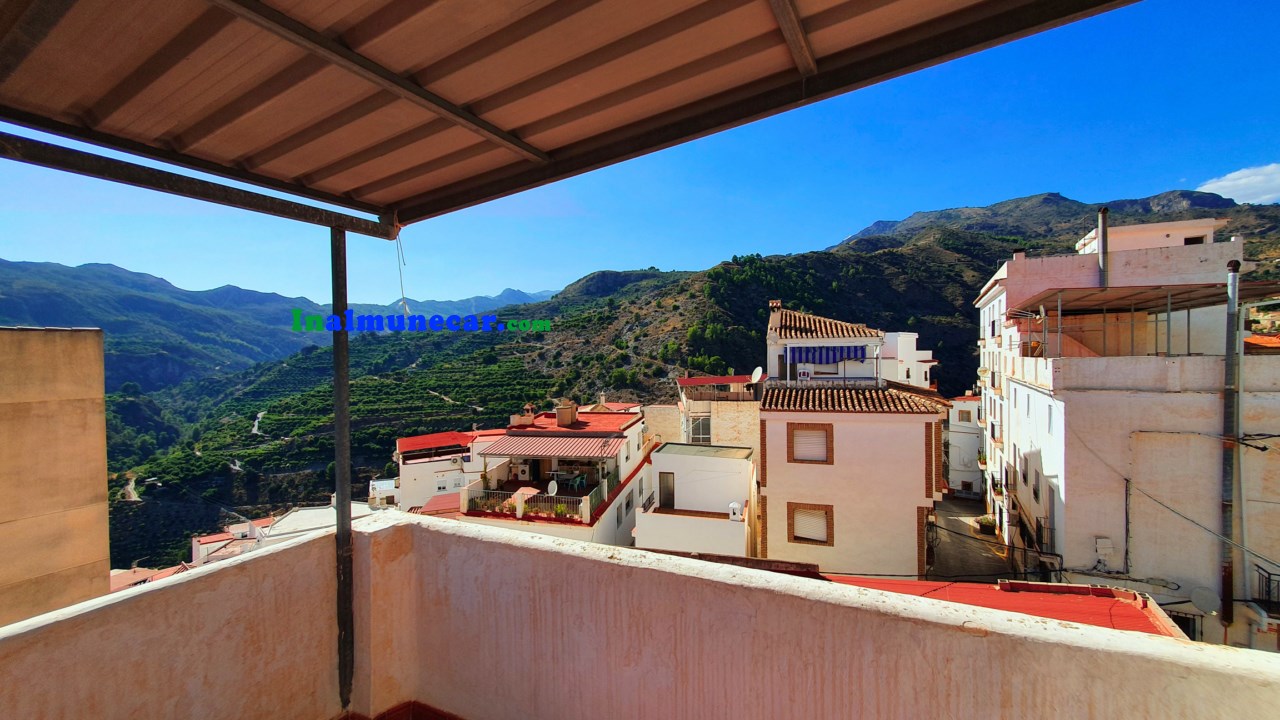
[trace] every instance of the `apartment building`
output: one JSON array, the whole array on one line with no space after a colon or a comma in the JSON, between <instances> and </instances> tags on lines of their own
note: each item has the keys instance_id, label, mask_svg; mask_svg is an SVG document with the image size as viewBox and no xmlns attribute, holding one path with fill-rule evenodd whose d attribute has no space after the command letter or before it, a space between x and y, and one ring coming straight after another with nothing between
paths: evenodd
<instances>
[{"instance_id":1,"label":"apartment building","mask_svg":"<svg viewBox=\"0 0 1280 720\"><path fill-rule=\"evenodd\" d=\"M1122 586L1153 595L1192 639L1276 650L1280 568L1264 559L1280 557L1280 457L1249 436L1273 433L1280 424L1280 357L1246 354L1227 344L1229 286L1239 280L1238 300L1246 303L1280 295L1280 285L1228 274L1242 262L1243 241L1217 236L1223 223L1212 219L1107 228L1105 211L1097 228L1077 244L1078 254L1033 258L1019 252L993 275L975 302L982 318L980 386L987 503L1016 568L1033 576ZM1239 359L1240 392L1226 385L1226 365ZM1220 539L1222 533L1255 552L1246 553ZM1238 416L1238 432L1227 429Z\"/></svg>"},{"instance_id":2,"label":"apartment building","mask_svg":"<svg viewBox=\"0 0 1280 720\"><path fill-rule=\"evenodd\" d=\"M924 575L927 567L927 526L934 504L946 489L942 453L947 401L928 389L886 379L880 375L891 355L884 353L886 333L876 329L784 309L779 301L771 301L767 339L771 378L766 385L760 405L760 468L755 505L758 515L758 557L816 564L826 573ZM927 382L922 373L915 381Z\"/></svg>"},{"instance_id":3,"label":"apartment building","mask_svg":"<svg viewBox=\"0 0 1280 720\"><path fill-rule=\"evenodd\" d=\"M479 478L483 474L505 477L506 468L503 460L492 460L479 453L506 434L505 429L477 430L470 431L448 431L398 439L393 458L399 469L399 477L372 481L370 489L370 503L376 507L398 507L405 510L426 505L434 496L456 493ZM526 412L532 412L532 406L528 406Z\"/></svg>"},{"instance_id":4,"label":"apartment building","mask_svg":"<svg viewBox=\"0 0 1280 720\"><path fill-rule=\"evenodd\" d=\"M945 469L949 491L959 497L986 498L983 468L985 462L983 429L979 423L982 398L970 393L951 399L945 438L946 465Z\"/></svg>"},{"instance_id":5,"label":"apartment building","mask_svg":"<svg viewBox=\"0 0 1280 720\"><path fill-rule=\"evenodd\" d=\"M636 517L635 544L639 548L744 557L753 555L753 542L749 503L755 476L751 448L665 442L652 453L646 476L655 480Z\"/></svg>"},{"instance_id":6,"label":"apartment building","mask_svg":"<svg viewBox=\"0 0 1280 720\"><path fill-rule=\"evenodd\" d=\"M108 593L110 568L103 344L101 329L0 328L0 489L5 499L0 516L0 626L18 621Z\"/></svg>"}]
</instances>

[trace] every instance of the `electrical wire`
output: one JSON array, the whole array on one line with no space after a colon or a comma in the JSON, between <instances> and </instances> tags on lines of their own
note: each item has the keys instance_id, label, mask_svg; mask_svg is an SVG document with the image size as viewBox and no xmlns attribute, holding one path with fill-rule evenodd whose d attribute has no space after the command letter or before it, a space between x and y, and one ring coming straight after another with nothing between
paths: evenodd
<instances>
[{"instance_id":1,"label":"electrical wire","mask_svg":"<svg viewBox=\"0 0 1280 720\"><path fill-rule=\"evenodd\" d=\"M397 255L397 267L399 275L399 283L401 292L400 305L402 306L406 319L409 317L410 311L407 301L407 297L405 293L403 269L407 264L400 235L398 233L395 240Z\"/></svg>"},{"instance_id":2,"label":"electrical wire","mask_svg":"<svg viewBox=\"0 0 1280 720\"><path fill-rule=\"evenodd\" d=\"M1068 429L1069 433L1075 437L1079 444L1101 463L1122 479L1128 481L1131 487L1166 509L1203 530L1218 539L1280 569L1280 563L1238 543L1218 533L1170 506L1149 493L1140 487L1118 470L1088 445L1080 435L1072 430ZM1193 434L1222 439L1222 436L1216 436L1206 433L1168 433L1172 434Z\"/></svg>"}]
</instances>

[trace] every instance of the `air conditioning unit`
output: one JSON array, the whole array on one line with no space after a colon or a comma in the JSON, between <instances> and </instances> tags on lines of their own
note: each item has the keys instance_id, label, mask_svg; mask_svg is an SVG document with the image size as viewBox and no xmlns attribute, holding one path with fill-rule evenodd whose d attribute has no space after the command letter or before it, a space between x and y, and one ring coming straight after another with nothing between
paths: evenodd
<instances>
[{"instance_id":1,"label":"air conditioning unit","mask_svg":"<svg viewBox=\"0 0 1280 720\"><path fill-rule=\"evenodd\" d=\"M528 466L523 465L519 467L519 475L520 479L525 480L529 477L529 470Z\"/></svg>"},{"instance_id":2,"label":"air conditioning unit","mask_svg":"<svg viewBox=\"0 0 1280 720\"><path fill-rule=\"evenodd\" d=\"M458 465L461 463L461 459L457 457L453 457L450 461L452 465Z\"/></svg>"}]
</instances>

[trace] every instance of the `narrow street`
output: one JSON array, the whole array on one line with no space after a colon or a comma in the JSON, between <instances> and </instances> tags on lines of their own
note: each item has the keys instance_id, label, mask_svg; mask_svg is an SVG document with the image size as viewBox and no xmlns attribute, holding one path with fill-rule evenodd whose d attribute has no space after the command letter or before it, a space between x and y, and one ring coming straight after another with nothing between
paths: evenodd
<instances>
[{"instance_id":1,"label":"narrow street","mask_svg":"<svg viewBox=\"0 0 1280 720\"><path fill-rule=\"evenodd\" d=\"M936 510L938 543L935 549L934 563L927 575L927 579L980 582L991 582L1004 577L1014 577L1003 555L1003 549L994 535L979 535L975 520L985 514L982 501L948 497L939 503Z\"/></svg>"}]
</instances>

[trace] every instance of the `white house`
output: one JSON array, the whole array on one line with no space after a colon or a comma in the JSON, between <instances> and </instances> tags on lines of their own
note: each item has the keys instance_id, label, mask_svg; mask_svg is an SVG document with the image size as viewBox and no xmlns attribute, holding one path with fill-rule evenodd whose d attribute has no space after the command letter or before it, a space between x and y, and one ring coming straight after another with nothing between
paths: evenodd
<instances>
[{"instance_id":1,"label":"white house","mask_svg":"<svg viewBox=\"0 0 1280 720\"><path fill-rule=\"evenodd\" d=\"M1227 327L1228 267L1242 261L1243 242L1214 237L1222 222L1206 220L1106 228L1104 213L1098 229L1079 241L1079 254L1033 258L1018 253L991 278L976 301L982 320L980 377L988 504L1016 565L1032 575L1049 572L1066 581L1127 586L1155 597L1192 639L1275 648L1276 622L1268 614L1280 611L1280 568L1262 559L1280 557L1280 455L1246 438L1280 428L1280 357L1247 354L1240 365L1243 392L1237 393L1241 443L1224 442L1224 399L1231 405L1225 381ZM1246 302L1280 294L1280 284L1242 281L1238 297ZM1217 534L1227 530L1256 556L1222 542ZM1205 617L1215 596L1223 607L1218 617ZM1240 472L1223 474L1232 463Z\"/></svg>"},{"instance_id":2,"label":"white house","mask_svg":"<svg viewBox=\"0 0 1280 720\"><path fill-rule=\"evenodd\" d=\"M632 545L636 511L645 488L643 471L652 442L641 411L584 412L571 402L562 400L553 412L537 413L528 405L523 414L512 416L510 426L475 453L491 467L503 468L501 475L487 473L463 487L459 496L460 521L516 528L530 532L615 545Z\"/></svg>"},{"instance_id":3,"label":"white house","mask_svg":"<svg viewBox=\"0 0 1280 720\"><path fill-rule=\"evenodd\" d=\"M927 560L927 525L933 506L947 486L942 470L942 437L947 401L930 390L888 380L878 374L885 363L885 333L862 324L842 322L783 309L779 301L771 301L767 340L771 375L760 405L761 453L755 505L758 513L758 557L817 564L823 572L862 574L925 575Z\"/></svg>"},{"instance_id":4,"label":"white house","mask_svg":"<svg viewBox=\"0 0 1280 720\"><path fill-rule=\"evenodd\" d=\"M505 429L462 431L449 431L397 439L396 451L393 456L399 467L399 474L391 488L386 487L386 481L374 481L381 484L370 488L370 502L377 506L396 507L405 510L423 506L437 495L456 493L485 474L490 477L506 479L507 467L502 459L494 460L481 454L492 444L506 435Z\"/></svg>"},{"instance_id":5,"label":"white house","mask_svg":"<svg viewBox=\"0 0 1280 720\"><path fill-rule=\"evenodd\" d=\"M972 394L951 398L946 435L947 481L951 492L960 497L985 498L982 467L985 463L982 428L979 424L981 397Z\"/></svg>"},{"instance_id":6,"label":"white house","mask_svg":"<svg viewBox=\"0 0 1280 720\"><path fill-rule=\"evenodd\" d=\"M748 506L755 474L751 448L679 443L664 443L653 452L645 475L651 480L636 519L635 544L641 548L745 557L753 555Z\"/></svg>"}]
</instances>

